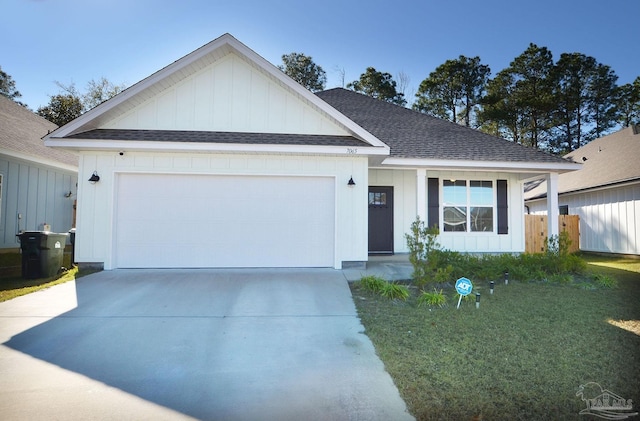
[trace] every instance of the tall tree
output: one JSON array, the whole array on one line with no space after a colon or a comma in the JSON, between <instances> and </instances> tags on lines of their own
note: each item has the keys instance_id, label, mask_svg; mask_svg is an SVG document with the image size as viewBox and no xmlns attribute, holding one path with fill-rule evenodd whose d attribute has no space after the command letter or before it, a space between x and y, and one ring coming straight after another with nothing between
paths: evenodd
<instances>
[{"instance_id":1,"label":"tall tree","mask_svg":"<svg viewBox=\"0 0 640 421\"><path fill-rule=\"evenodd\" d=\"M416 100L413 105L413 109L437 117L449 120L453 122L457 122L457 107L461 97L461 89L457 76L460 70L458 61L453 60L448 60L440 65L425 79L420 83L416 96Z\"/></svg>"},{"instance_id":2,"label":"tall tree","mask_svg":"<svg viewBox=\"0 0 640 421\"><path fill-rule=\"evenodd\" d=\"M633 124L640 124L640 76L636 78L634 82L622 85L617 88L614 102L617 120L624 127L628 127Z\"/></svg>"},{"instance_id":3,"label":"tall tree","mask_svg":"<svg viewBox=\"0 0 640 421\"><path fill-rule=\"evenodd\" d=\"M20 92L16 88L15 82L11 76L2 70L0 65L0 94L24 106L26 106L16 99L22 96Z\"/></svg>"},{"instance_id":4,"label":"tall tree","mask_svg":"<svg viewBox=\"0 0 640 421\"><path fill-rule=\"evenodd\" d=\"M79 98L70 94L58 94L50 97L49 105L38 108L39 109L35 112L42 117L59 126L66 124L82 114L83 107Z\"/></svg>"},{"instance_id":5,"label":"tall tree","mask_svg":"<svg viewBox=\"0 0 640 421\"><path fill-rule=\"evenodd\" d=\"M535 148L539 148L546 138L552 125L551 116L553 108L552 89L552 71L554 67L552 53L545 47L539 47L532 42L525 51L511 62L507 70L511 75L515 84L512 94L512 99L522 114L523 124L522 138L524 143Z\"/></svg>"},{"instance_id":6,"label":"tall tree","mask_svg":"<svg viewBox=\"0 0 640 421\"><path fill-rule=\"evenodd\" d=\"M54 82L63 91L58 94L50 96L50 101L48 105L38 108L36 113L59 126L63 125L78 117L87 111L116 95L120 92L125 89L125 85L115 85L103 77L97 81L92 79L87 83L85 92L80 92L73 83L66 85L58 81Z\"/></svg>"},{"instance_id":7,"label":"tall tree","mask_svg":"<svg viewBox=\"0 0 640 421\"><path fill-rule=\"evenodd\" d=\"M391 74L380 72L372 67L368 67L365 73L361 74L360 79L347 84L347 88L381 100L403 106L407 103L403 94L397 91L397 85Z\"/></svg>"},{"instance_id":8,"label":"tall tree","mask_svg":"<svg viewBox=\"0 0 640 421\"><path fill-rule=\"evenodd\" d=\"M588 135L588 140L592 140L600 137L616 125L616 115L615 102L617 87L617 81L618 77L610 67L604 64L598 63L589 84L589 89L588 107L589 111L592 116L594 126Z\"/></svg>"},{"instance_id":9,"label":"tall tree","mask_svg":"<svg viewBox=\"0 0 640 421\"><path fill-rule=\"evenodd\" d=\"M498 131L515 142L538 148L545 142L553 125L551 117L553 108L552 91L552 80L553 60L551 52L545 47L539 47L532 42L525 51L511 62L509 66L497 74L495 78L489 81L487 85L487 96L482 100L483 108L479 115L482 129Z\"/></svg>"},{"instance_id":10,"label":"tall tree","mask_svg":"<svg viewBox=\"0 0 640 421\"><path fill-rule=\"evenodd\" d=\"M467 127L471 126L471 116L484 94L491 70L488 65L480 64L480 57L467 58L461 55L459 58L461 72L459 76L462 94L461 100L463 107L463 118Z\"/></svg>"},{"instance_id":11,"label":"tall tree","mask_svg":"<svg viewBox=\"0 0 640 421\"><path fill-rule=\"evenodd\" d=\"M481 64L479 57L468 58L462 55L458 59L448 60L433 71L420 85L413 108L419 111L457 122L459 114L466 126L471 126L471 120L484 93L490 72L489 66Z\"/></svg>"},{"instance_id":12,"label":"tall tree","mask_svg":"<svg viewBox=\"0 0 640 421\"><path fill-rule=\"evenodd\" d=\"M326 72L318 65L313 62L312 57L299 53L294 52L282 56L283 65L277 67L293 79L312 92L320 91L324 89L327 81Z\"/></svg>"},{"instance_id":13,"label":"tall tree","mask_svg":"<svg viewBox=\"0 0 640 421\"><path fill-rule=\"evenodd\" d=\"M70 95L78 99L82 105L82 114L121 92L127 87L124 84L116 85L102 76L99 80L91 79L86 85L84 92L79 91L73 82L67 85L55 80L56 85L66 94L62 95Z\"/></svg>"},{"instance_id":14,"label":"tall tree","mask_svg":"<svg viewBox=\"0 0 640 421\"><path fill-rule=\"evenodd\" d=\"M522 137L522 133L525 129L524 118L524 110L515 99L514 92L516 88L515 79L511 72L506 69L501 71L492 79L487 82L487 94L481 100L482 107L478 114L478 120L480 124L480 130L501 137L512 140L517 143L523 143Z\"/></svg>"},{"instance_id":15,"label":"tall tree","mask_svg":"<svg viewBox=\"0 0 640 421\"><path fill-rule=\"evenodd\" d=\"M584 127L591 122L591 117L588 113L588 91L589 79L596 68L596 60L579 53L562 53L554 69L555 80L554 95L556 106L555 112L557 119L559 133L552 142L551 148L556 152L561 153L569 152L579 147L585 136Z\"/></svg>"},{"instance_id":16,"label":"tall tree","mask_svg":"<svg viewBox=\"0 0 640 421\"><path fill-rule=\"evenodd\" d=\"M554 94L556 106L556 115L558 119L558 134L550 145L552 150L559 153L564 153L572 151L582 146L591 140L602 135L615 125L614 95L616 91L616 83L617 77L610 67L597 62L595 58L579 53L563 53L555 66L555 83Z\"/></svg>"}]
</instances>

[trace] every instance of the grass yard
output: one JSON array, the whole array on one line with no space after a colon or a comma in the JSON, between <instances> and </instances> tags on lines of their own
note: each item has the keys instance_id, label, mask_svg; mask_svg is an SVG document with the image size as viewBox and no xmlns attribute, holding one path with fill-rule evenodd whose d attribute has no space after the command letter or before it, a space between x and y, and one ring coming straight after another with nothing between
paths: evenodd
<instances>
[{"instance_id":1,"label":"grass yard","mask_svg":"<svg viewBox=\"0 0 640 421\"><path fill-rule=\"evenodd\" d=\"M533 283L510 281L508 286L498 281L492 296L486 282L474 283L474 290L481 293L480 309L475 308L475 298L462 302L460 309L456 309L457 297L452 287L447 291L448 306L432 308L417 305L415 289L407 301L389 300L366 290L356 283L351 285L354 301L367 333L413 415L419 420L571 420L588 419L578 413L587 406L576 393L580 385L593 381L624 398L633 400L634 411L640 411L640 261L587 256L590 271L616 277L618 284L617 288L588 290L560 283Z\"/></svg>"}]
</instances>

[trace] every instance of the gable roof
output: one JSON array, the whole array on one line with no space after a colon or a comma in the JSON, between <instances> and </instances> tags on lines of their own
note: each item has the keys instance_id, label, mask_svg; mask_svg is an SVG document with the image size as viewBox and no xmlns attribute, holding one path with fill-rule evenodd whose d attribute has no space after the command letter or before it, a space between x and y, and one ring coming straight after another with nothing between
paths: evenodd
<instances>
[{"instance_id":1,"label":"gable roof","mask_svg":"<svg viewBox=\"0 0 640 421\"><path fill-rule=\"evenodd\" d=\"M47 147L43 143L42 137L59 127L52 123L2 95L0 95L0 147L2 153L21 159L40 163L73 171L77 171L78 157L72 153Z\"/></svg>"},{"instance_id":2,"label":"gable roof","mask_svg":"<svg viewBox=\"0 0 640 421\"><path fill-rule=\"evenodd\" d=\"M441 165L453 167L474 165L507 169L534 170L554 169L559 172L576 169L580 167L562 158L438 118L364 95L356 92L340 88L336 88L316 93L317 95L385 143L390 146L390 156L384 163L400 165L406 160L408 164L423 165L434 167Z\"/></svg>"},{"instance_id":3,"label":"gable roof","mask_svg":"<svg viewBox=\"0 0 640 421\"><path fill-rule=\"evenodd\" d=\"M249 66L296 98L303 104L325 119L340 127L342 132L348 134L343 140L353 143L357 143L367 151L363 154L388 155L388 146L310 92L277 68L229 34L225 34L181 58L101 104L45 137L46 145L80 149L121 147L104 142L96 142L96 134L92 131L108 129L112 130L133 129L135 127L110 127L109 124L149 100L159 96L185 79L232 54L240 58ZM209 137L209 142L198 142L200 146L190 145L190 149L199 148L209 151L216 149L215 139L230 139L230 136ZM143 140L147 142L157 140L167 134L152 127L140 127L148 130ZM169 146L167 141L156 147L178 149L190 141L181 141ZM111 137L123 138L126 132L118 133L111 131ZM306 132L312 137L298 137L310 141L321 139ZM222 149L231 150L237 142L233 142ZM306 144L302 146L325 146L324 142L312 145ZM148 145L137 143L141 149L149 149ZM291 144L297 146L297 141Z\"/></svg>"},{"instance_id":4,"label":"gable roof","mask_svg":"<svg viewBox=\"0 0 640 421\"><path fill-rule=\"evenodd\" d=\"M640 181L640 167L637 162L640 155L640 126L631 126L609 135L596 139L566 155L566 159L582 163L582 168L578 171L560 175L558 182L558 192L561 194L614 185L627 182ZM530 200L536 198L546 197L546 183L534 183L526 188L525 198Z\"/></svg>"}]
</instances>

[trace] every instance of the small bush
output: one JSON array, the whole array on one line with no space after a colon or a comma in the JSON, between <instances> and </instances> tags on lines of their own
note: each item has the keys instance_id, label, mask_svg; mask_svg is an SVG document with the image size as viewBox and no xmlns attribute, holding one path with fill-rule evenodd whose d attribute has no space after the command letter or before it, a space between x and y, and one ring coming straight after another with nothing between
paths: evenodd
<instances>
[{"instance_id":1,"label":"small bush","mask_svg":"<svg viewBox=\"0 0 640 421\"><path fill-rule=\"evenodd\" d=\"M375 293L381 293L385 287L387 283L383 278L372 275L362 277L359 281L360 285L365 289L371 291Z\"/></svg>"},{"instance_id":2,"label":"small bush","mask_svg":"<svg viewBox=\"0 0 640 421\"><path fill-rule=\"evenodd\" d=\"M418 306L420 307L424 305L432 307L442 307L446 306L447 299L443 292L441 288L439 291L434 288L433 292L422 291L417 300Z\"/></svg>"},{"instance_id":3,"label":"small bush","mask_svg":"<svg viewBox=\"0 0 640 421\"><path fill-rule=\"evenodd\" d=\"M606 288L613 288L617 287L617 280L607 275L597 274L596 274L593 279L594 283L599 287Z\"/></svg>"},{"instance_id":4,"label":"small bush","mask_svg":"<svg viewBox=\"0 0 640 421\"><path fill-rule=\"evenodd\" d=\"M563 273L561 274L553 274L548 277L548 281L552 283L565 284L571 284L573 281L573 277L571 274L567 273Z\"/></svg>"},{"instance_id":5,"label":"small bush","mask_svg":"<svg viewBox=\"0 0 640 421\"><path fill-rule=\"evenodd\" d=\"M410 294L408 289L406 286L395 283L389 282L385 282L385 284L380 292L383 297L390 299L394 299L407 300Z\"/></svg>"}]
</instances>

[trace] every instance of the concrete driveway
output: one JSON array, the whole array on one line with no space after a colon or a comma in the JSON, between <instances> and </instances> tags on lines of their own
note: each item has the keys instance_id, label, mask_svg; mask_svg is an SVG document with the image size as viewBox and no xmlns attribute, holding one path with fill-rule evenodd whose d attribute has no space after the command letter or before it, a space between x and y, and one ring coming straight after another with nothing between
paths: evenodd
<instances>
[{"instance_id":1,"label":"concrete driveway","mask_svg":"<svg viewBox=\"0 0 640 421\"><path fill-rule=\"evenodd\" d=\"M106 271L0 304L0 413L5 420L119 419L303 420L395 420L412 419L359 321L343 272L330 269L295 269L239 270L124 270Z\"/></svg>"}]
</instances>

